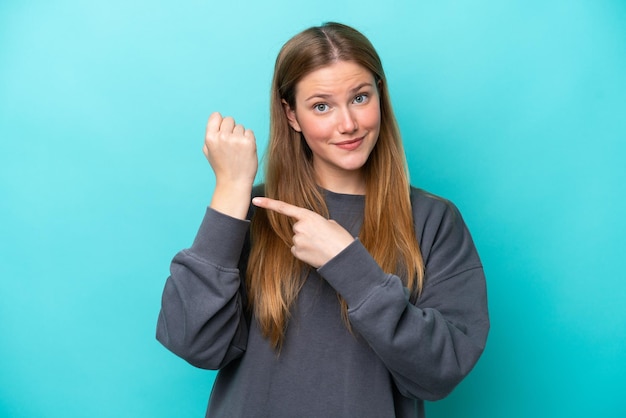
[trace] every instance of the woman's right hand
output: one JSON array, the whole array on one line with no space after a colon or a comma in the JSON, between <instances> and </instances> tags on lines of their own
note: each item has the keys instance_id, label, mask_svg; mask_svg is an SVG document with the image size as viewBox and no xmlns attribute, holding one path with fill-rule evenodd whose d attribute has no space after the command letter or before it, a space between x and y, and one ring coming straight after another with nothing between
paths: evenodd
<instances>
[{"instance_id":1,"label":"woman's right hand","mask_svg":"<svg viewBox=\"0 0 626 418\"><path fill-rule=\"evenodd\" d=\"M251 190L258 167L258 161L255 137L253 132L242 125L236 123L232 117L222 117L220 113L215 112L210 115L207 125L203 151L216 176L216 186L210 206L214 209L230 216L245 219L250 201Z\"/></svg>"},{"instance_id":2,"label":"woman's right hand","mask_svg":"<svg viewBox=\"0 0 626 418\"><path fill-rule=\"evenodd\" d=\"M232 117L222 118L221 113L215 112L210 115L207 125L203 151L215 173L217 182L223 182L236 183L241 182L252 185L255 177L258 165L255 136L252 130L245 129L243 125L236 124Z\"/></svg>"}]
</instances>

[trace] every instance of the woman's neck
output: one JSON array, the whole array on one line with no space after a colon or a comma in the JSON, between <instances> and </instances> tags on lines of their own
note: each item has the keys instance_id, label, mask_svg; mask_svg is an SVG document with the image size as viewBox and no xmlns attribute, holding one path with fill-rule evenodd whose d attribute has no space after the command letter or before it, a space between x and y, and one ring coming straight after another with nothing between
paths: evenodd
<instances>
[{"instance_id":1,"label":"woman's neck","mask_svg":"<svg viewBox=\"0 0 626 418\"><path fill-rule=\"evenodd\" d=\"M357 195L365 195L366 187L364 176L360 172L356 173L352 176L333 176L329 175L323 176L317 175L316 181L321 188L335 193Z\"/></svg>"}]
</instances>

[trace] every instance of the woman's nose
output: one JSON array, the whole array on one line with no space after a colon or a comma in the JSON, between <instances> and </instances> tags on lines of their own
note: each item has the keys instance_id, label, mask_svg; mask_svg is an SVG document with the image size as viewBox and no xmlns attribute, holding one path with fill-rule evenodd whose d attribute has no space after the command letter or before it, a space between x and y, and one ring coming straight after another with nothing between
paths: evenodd
<instances>
[{"instance_id":1,"label":"woman's nose","mask_svg":"<svg viewBox=\"0 0 626 418\"><path fill-rule=\"evenodd\" d=\"M356 117L350 109L346 109L341 112L338 127L339 132L343 134L355 132L358 128Z\"/></svg>"}]
</instances>

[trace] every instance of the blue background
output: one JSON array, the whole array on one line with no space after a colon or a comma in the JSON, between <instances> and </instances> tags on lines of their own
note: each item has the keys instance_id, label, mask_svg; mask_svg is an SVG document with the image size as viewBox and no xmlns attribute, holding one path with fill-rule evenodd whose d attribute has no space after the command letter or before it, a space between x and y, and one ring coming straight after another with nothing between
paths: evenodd
<instances>
[{"instance_id":1,"label":"blue background","mask_svg":"<svg viewBox=\"0 0 626 418\"><path fill-rule=\"evenodd\" d=\"M367 34L382 56L406 146L413 183L456 202L471 229L488 274L492 329L485 354L471 375L446 400L428 405L429 417L624 417L626 408L623 390L626 373L626 280L622 263L626 255L626 168L626 3L619 0L336 1L296 2L123 1L85 2L74 0L28 1L2 0L0 12L0 417L203 417L214 374L191 367L161 347L154 338L161 293L173 254L190 244L211 196L214 178L201 150L206 119L213 110L232 116L256 132L260 148L265 149L268 127L269 88L275 55L287 39L304 28L334 19L350 24Z\"/></svg>"}]
</instances>

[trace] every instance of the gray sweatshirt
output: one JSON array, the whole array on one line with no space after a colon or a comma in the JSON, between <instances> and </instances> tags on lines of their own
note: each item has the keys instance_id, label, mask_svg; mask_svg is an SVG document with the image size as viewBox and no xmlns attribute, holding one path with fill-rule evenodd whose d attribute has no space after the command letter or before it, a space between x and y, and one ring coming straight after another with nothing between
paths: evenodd
<instances>
[{"instance_id":1,"label":"gray sweatshirt","mask_svg":"<svg viewBox=\"0 0 626 418\"><path fill-rule=\"evenodd\" d=\"M171 263L171 274L165 285L157 329L157 339L170 350L196 367L219 370L209 401L206 417L313 417L424 417L423 400L443 399L470 372L484 349L489 327L485 281L482 266L471 237L457 209L449 202L413 188L411 194L415 228L425 265L425 286L418 300L411 304L407 290L398 277L381 269L358 239L319 269L310 271L291 314L282 351L278 354L263 337L246 304L244 280L249 248L249 221L232 218L208 208L192 247L177 254ZM362 223L365 197L327 192L325 197L332 218L357 237ZM347 301L353 332L349 332L342 319L338 293ZM262 188L256 187L253 194L262 196Z\"/></svg>"}]
</instances>

